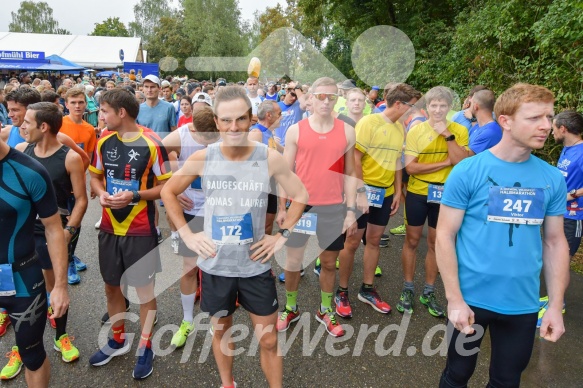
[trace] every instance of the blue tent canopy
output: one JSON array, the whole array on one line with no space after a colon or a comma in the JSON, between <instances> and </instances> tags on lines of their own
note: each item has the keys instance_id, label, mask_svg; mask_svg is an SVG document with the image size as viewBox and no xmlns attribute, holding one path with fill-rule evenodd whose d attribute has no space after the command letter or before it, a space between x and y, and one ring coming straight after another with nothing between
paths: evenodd
<instances>
[{"instance_id":1,"label":"blue tent canopy","mask_svg":"<svg viewBox=\"0 0 583 388\"><path fill-rule=\"evenodd\" d=\"M104 71L96 74L97 77L110 77L114 74L119 75L119 73L114 71Z\"/></svg>"},{"instance_id":2,"label":"blue tent canopy","mask_svg":"<svg viewBox=\"0 0 583 388\"><path fill-rule=\"evenodd\" d=\"M81 70L85 68L83 68L68 66L60 64L40 61L31 61L9 60L0 60L0 69L15 70L29 70L60 71Z\"/></svg>"},{"instance_id":3,"label":"blue tent canopy","mask_svg":"<svg viewBox=\"0 0 583 388\"><path fill-rule=\"evenodd\" d=\"M88 70L83 66L79 65L66 59L59 56L59 55L54 54L45 58L51 62L51 64L61 65L69 67L70 68L65 70Z\"/></svg>"}]
</instances>

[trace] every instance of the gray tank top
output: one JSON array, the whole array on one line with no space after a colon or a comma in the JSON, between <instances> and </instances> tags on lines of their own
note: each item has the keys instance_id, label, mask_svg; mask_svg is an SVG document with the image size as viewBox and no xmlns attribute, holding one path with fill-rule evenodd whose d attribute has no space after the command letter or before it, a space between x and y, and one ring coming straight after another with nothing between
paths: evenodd
<instances>
[{"instance_id":1,"label":"gray tank top","mask_svg":"<svg viewBox=\"0 0 583 388\"><path fill-rule=\"evenodd\" d=\"M179 168L182 168L187 159L194 153L207 147L195 141L192 136L189 129L188 124L187 124L177 129L180 135L181 147L180 154L177 160ZM201 178L199 177L182 193L195 203L193 209L189 210L183 210L184 213L195 216L199 215L204 205L204 194L202 191L201 182Z\"/></svg>"},{"instance_id":2,"label":"gray tank top","mask_svg":"<svg viewBox=\"0 0 583 388\"><path fill-rule=\"evenodd\" d=\"M267 157L268 147L255 142L255 149L247 161L227 161L220 150L220 142L208 145L202 181L202 187L206 200L204 208L204 232L217 245L217 255L213 258L198 258L198 268L209 274L228 277L251 277L263 273L271 268L270 262L263 264L250 259L250 246L264 237L268 194L270 190Z\"/></svg>"}]
</instances>

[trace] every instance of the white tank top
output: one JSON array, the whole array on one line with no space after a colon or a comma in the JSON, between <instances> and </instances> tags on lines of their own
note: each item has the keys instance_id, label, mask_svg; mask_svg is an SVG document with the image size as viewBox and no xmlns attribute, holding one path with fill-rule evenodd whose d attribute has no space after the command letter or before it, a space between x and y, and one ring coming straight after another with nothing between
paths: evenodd
<instances>
[{"instance_id":1,"label":"white tank top","mask_svg":"<svg viewBox=\"0 0 583 388\"><path fill-rule=\"evenodd\" d=\"M192 135L190 132L188 124L186 124L177 129L179 132L181 144L180 154L178 158L178 162L179 168L182 168L187 159L195 152L206 148L206 145L200 144L194 140ZM194 207L190 210L182 210L187 214L195 216L203 216L203 213L205 198L201 185L201 179L199 176L191 185L190 187L185 190L183 194L189 198L194 203Z\"/></svg>"}]
</instances>

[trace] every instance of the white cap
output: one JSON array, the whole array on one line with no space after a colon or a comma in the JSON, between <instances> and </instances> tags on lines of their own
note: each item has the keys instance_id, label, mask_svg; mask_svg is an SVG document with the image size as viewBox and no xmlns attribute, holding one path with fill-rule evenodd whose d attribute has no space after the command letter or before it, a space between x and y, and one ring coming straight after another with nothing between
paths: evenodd
<instances>
[{"instance_id":1,"label":"white cap","mask_svg":"<svg viewBox=\"0 0 583 388\"><path fill-rule=\"evenodd\" d=\"M143 78L143 82L148 81L152 82L156 84L160 87L161 85L160 79L156 76L151 74Z\"/></svg>"},{"instance_id":2,"label":"white cap","mask_svg":"<svg viewBox=\"0 0 583 388\"><path fill-rule=\"evenodd\" d=\"M192 100L192 104L196 103L197 102L203 102L212 107L212 100L210 96L207 93L201 92L197 93L196 93Z\"/></svg>"}]
</instances>

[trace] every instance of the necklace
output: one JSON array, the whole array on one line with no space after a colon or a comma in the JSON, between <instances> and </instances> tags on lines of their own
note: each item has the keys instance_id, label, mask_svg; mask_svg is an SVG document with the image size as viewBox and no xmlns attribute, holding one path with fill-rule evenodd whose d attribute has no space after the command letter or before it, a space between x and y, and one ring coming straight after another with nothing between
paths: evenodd
<instances>
[{"instance_id":1,"label":"necklace","mask_svg":"<svg viewBox=\"0 0 583 388\"><path fill-rule=\"evenodd\" d=\"M583 139L579 139L579 140L574 143L574 144L568 146L566 147L571 147L576 145L582 142L583 140Z\"/></svg>"}]
</instances>

